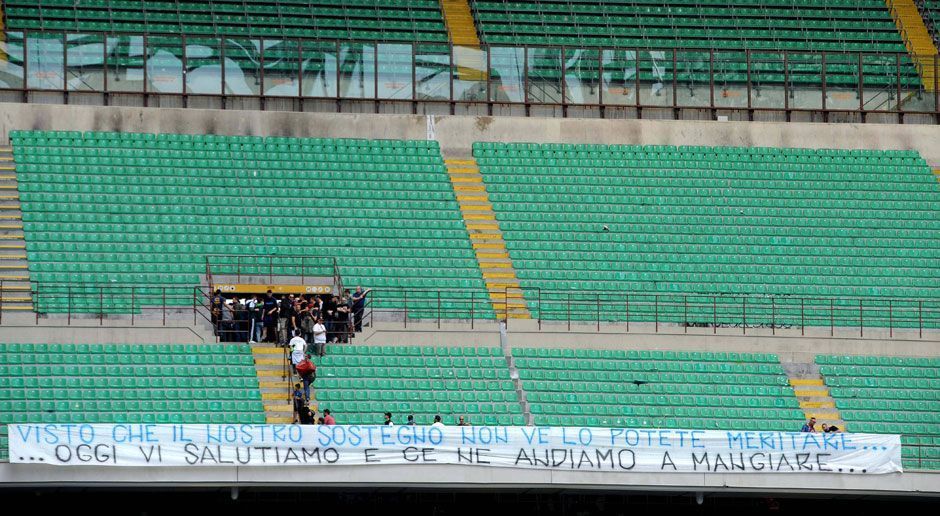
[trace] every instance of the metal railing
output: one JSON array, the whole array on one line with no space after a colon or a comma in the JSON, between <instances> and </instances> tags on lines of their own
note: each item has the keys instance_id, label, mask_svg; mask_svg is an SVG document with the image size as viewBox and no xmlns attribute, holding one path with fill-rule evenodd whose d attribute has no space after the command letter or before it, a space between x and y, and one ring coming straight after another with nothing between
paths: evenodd
<instances>
[{"instance_id":1,"label":"metal railing","mask_svg":"<svg viewBox=\"0 0 940 516\"><path fill-rule=\"evenodd\" d=\"M360 315L363 325L431 323L441 327L445 323L464 322L472 329L480 322L504 320L511 326L514 307L528 312L537 331L582 331L593 327L594 331L637 331L637 325L644 325L641 331L686 333L691 328L705 328L716 334L719 329L739 329L741 334L760 327L774 336L778 330L799 330L803 335L808 328L827 329L829 334L852 332L863 338L869 330L881 330L891 337L901 331L923 338L928 331L940 329L940 299L872 298L825 296L795 296L755 294L556 290L536 288L512 288L491 292L484 289L372 288ZM193 326L211 321L211 290L204 286L52 284L33 282L30 291L36 324L43 315L63 315L67 326L75 319L97 318L99 326L116 317L135 323L167 325L167 319L191 310ZM22 290L5 290L0 283L0 295L23 294ZM0 301L0 323L4 322L3 305ZM349 318L355 322L357 313L351 313Z\"/></svg>"},{"instance_id":2,"label":"metal railing","mask_svg":"<svg viewBox=\"0 0 940 516\"><path fill-rule=\"evenodd\" d=\"M261 110L274 99L321 100L315 109L343 111L346 101L366 102L380 113L382 104L410 104L411 113L424 112L424 105L444 104L452 115L459 107L485 106L486 114L517 106L529 116L534 108L559 109L552 116L568 116L569 108L591 108L602 118L612 110L642 119L644 110L672 111L674 119L685 109L708 110L713 118L720 112L744 112L750 120L757 112L822 113L823 117L837 113L878 113L927 115L940 124L940 101L936 73L931 84L922 84L921 72L925 62L937 64L938 57L886 52L810 51L748 49L482 45L479 49L439 44L340 41L292 38L244 38L166 34L82 33L39 31L9 31L0 53L0 92L21 92L20 100L29 102L32 94L58 92L66 104L70 94L100 94L105 106L116 96L138 95L141 105L174 97L186 108L190 98L217 98L221 109L235 107L231 101L253 99Z\"/></svg>"},{"instance_id":3,"label":"metal railing","mask_svg":"<svg viewBox=\"0 0 940 516\"><path fill-rule=\"evenodd\" d=\"M341 277L336 259L332 257L321 256L239 255L206 255L206 268L209 285L213 285L212 276L234 276L238 284L244 279L265 279L269 282L274 282L275 278L291 277L299 279L302 283L308 279L320 277L332 277L334 285L342 291Z\"/></svg>"}]
</instances>

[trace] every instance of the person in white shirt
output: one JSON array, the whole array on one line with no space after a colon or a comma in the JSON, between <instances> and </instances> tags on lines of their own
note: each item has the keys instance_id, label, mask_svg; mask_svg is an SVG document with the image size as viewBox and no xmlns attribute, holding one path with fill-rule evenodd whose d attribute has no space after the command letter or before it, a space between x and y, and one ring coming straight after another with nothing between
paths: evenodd
<instances>
[{"instance_id":1,"label":"person in white shirt","mask_svg":"<svg viewBox=\"0 0 940 516\"><path fill-rule=\"evenodd\" d=\"M294 337L290 340L289 345L292 350L291 353L291 357L292 365L296 368L297 364L304 360L306 347L306 342L300 335L299 331L295 330Z\"/></svg>"},{"instance_id":2,"label":"person in white shirt","mask_svg":"<svg viewBox=\"0 0 940 516\"><path fill-rule=\"evenodd\" d=\"M323 321L322 317L318 317L313 329L315 353L320 356L324 356L325 352L327 335L327 331Z\"/></svg>"},{"instance_id":3,"label":"person in white shirt","mask_svg":"<svg viewBox=\"0 0 940 516\"><path fill-rule=\"evenodd\" d=\"M446 426L442 423L442 419L440 415L435 415L434 420L434 421L431 426L434 427L438 427L442 428Z\"/></svg>"}]
</instances>

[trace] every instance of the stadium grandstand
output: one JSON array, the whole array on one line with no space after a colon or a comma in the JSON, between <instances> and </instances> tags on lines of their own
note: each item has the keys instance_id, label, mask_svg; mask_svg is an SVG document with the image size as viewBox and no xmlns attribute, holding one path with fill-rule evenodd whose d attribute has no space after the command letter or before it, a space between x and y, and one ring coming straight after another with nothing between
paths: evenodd
<instances>
[{"instance_id":1,"label":"stadium grandstand","mask_svg":"<svg viewBox=\"0 0 940 516\"><path fill-rule=\"evenodd\" d=\"M560 514L626 513L630 509L768 512L926 510L940 501L940 63L940 2L925 0L541 1L467 0L3 0L0 6L0 499L9 504L53 501L162 514L190 503L243 512L284 508L461 514L494 509Z\"/></svg>"}]
</instances>

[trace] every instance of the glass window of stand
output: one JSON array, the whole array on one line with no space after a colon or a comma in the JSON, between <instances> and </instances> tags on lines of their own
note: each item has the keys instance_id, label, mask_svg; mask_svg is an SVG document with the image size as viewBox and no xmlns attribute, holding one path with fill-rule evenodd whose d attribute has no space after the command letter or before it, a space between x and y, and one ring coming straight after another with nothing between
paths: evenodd
<instances>
[{"instance_id":1,"label":"glass window of stand","mask_svg":"<svg viewBox=\"0 0 940 516\"><path fill-rule=\"evenodd\" d=\"M42 90L64 90L64 33L27 33L27 62L26 66L27 74L27 88Z\"/></svg>"},{"instance_id":2,"label":"glass window of stand","mask_svg":"<svg viewBox=\"0 0 940 516\"><path fill-rule=\"evenodd\" d=\"M299 46L297 40L289 39L269 39L265 38L263 49L263 61L264 70L263 87L265 96L297 97L300 91L299 66Z\"/></svg>"},{"instance_id":3,"label":"glass window of stand","mask_svg":"<svg viewBox=\"0 0 940 516\"><path fill-rule=\"evenodd\" d=\"M301 83L302 90L301 95L308 97L331 98L337 97L338 85L338 55L339 46L337 42L301 40L300 45L300 62L302 78Z\"/></svg>"},{"instance_id":4,"label":"glass window of stand","mask_svg":"<svg viewBox=\"0 0 940 516\"><path fill-rule=\"evenodd\" d=\"M105 39L107 58L107 69L106 67L108 91L113 92L144 92L145 62L145 37L137 35L111 35ZM72 62L70 54L70 67Z\"/></svg>"},{"instance_id":5,"label":"glass window of stand","mask_svg":"<svg viewBox=\"0 0 940 516\"><path fill-rule=\"evenodd\" d=\"M226 94L250 96L260 95L261 89L261 40L246 38L225 38L222 43L224 47L224 89Z\"/></svg>"},{"instance_id":6,"label":"glass window of stand","mask_svg":"<svg viewBox=\"0 0 940 516\"><path fill-rule=\"evenodd\" d=\"M67 89L71 91L102 91L104 84L105 37L100 34L66 33L65 81ZM115 76L117 89L112 88L111 77L109 77L108 91L120 91L120 87L135 86L142 87L142 82L138 81L130 86L126 81L122 84L119 76ZM131 38L124 38L127 43L120 50L127 55ZM137 47L138 52L142 50L142 36L135 36L139 43ZM124 56L109 56L109 60L120 59ZM130 91L139 91L132 88ZM137 72L140 68L138 63Z\"/></svg>"}]
</instances>

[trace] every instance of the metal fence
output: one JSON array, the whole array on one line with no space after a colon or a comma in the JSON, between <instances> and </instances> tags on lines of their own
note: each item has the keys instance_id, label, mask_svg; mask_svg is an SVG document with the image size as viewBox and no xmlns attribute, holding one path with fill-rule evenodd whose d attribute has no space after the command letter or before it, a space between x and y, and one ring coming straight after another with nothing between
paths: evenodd
<instances>
[{"instance_id":1,"label":"metal fence","mask_svg":"<svg viewBox=\"0 0 940 516\"><path fill-rule=\"evenodd\" d=\"M750 119L761 111L821 113L825 121L831 113L882 114L923 114L940 124L940 101L937 75L919 71L937 69L938 56L912 56L906 53L682 48L614 48L583 46L518 46L486 45L476 48L440 44L334 41L289 38L243 38L161 34L75 33L44 31L11 31L0 45L0 91L19 93L24 102L34 93L59 92L68 104L70 94L99 93L107 106L115 95L139 95L144 106L163 97L177 97L184 108L193 97L216 97L224 110L235 99L255 99L262 110L270 99L321 100L341 111L345 101L363 101L379 113L381 104L409 104L411 113L423 112L426 105L439 104L452 114L460 107L483 106L488 115L503 107L520 108L525 116L540 108L558 109L554 116L580 115L586 107L605 117L608 111L630 109L641 119L650 108L679 118L678 109L710 110L713 119L720 112L742 112Z\"/></svg>"}]
</instances>

